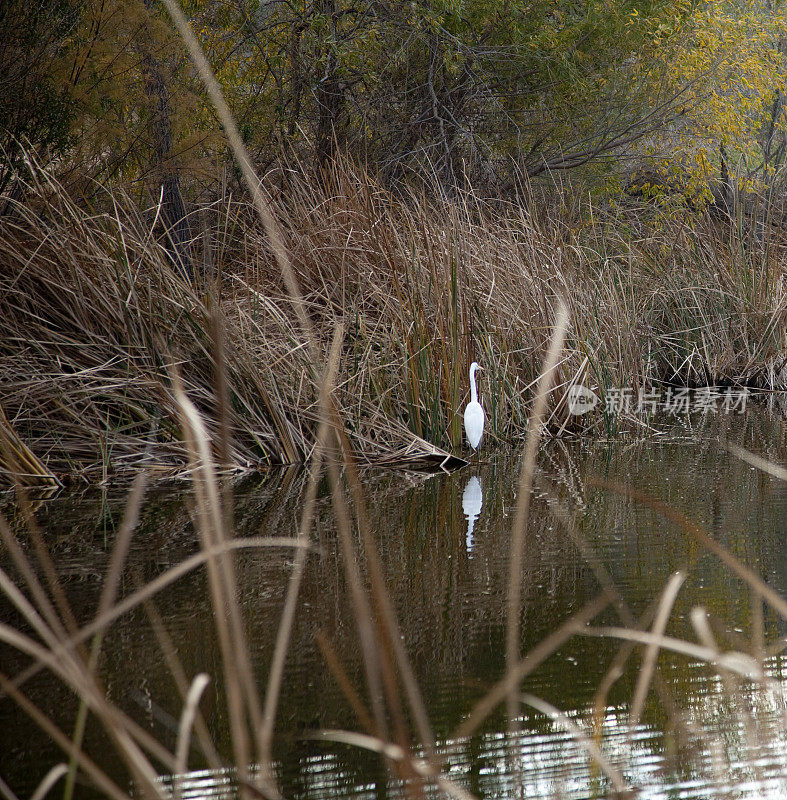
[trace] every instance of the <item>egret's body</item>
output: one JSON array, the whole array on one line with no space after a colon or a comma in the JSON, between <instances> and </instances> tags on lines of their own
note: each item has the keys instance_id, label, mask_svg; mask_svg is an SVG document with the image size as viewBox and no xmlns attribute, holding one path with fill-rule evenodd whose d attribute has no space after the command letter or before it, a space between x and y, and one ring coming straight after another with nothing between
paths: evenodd
<instances>
[{"instance_id":1,"label":"egret's body","mask_svg":"<svg viewBox=\"0 0 787 800\"><path fill-rule=\"evenodd\" d=\"M482 437L485 419L484 411L481 405L478 401L475 374L476 370L480 369L479 364L473 361L469 372L471 391L471 399L464 411L464 422L466 435L468 442L474 450L478 449Z\"/></svg>"}]
</instances>

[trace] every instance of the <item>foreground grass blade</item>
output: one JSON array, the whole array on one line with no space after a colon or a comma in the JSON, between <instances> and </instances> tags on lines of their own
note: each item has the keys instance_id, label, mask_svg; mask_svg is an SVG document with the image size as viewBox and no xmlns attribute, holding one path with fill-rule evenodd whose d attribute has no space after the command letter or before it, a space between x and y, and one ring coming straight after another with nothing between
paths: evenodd
<instances>
[{"instance_id":1,"label":"foreground grass blade","mask_svg":"<svg viewBox=\"0 0 787 800\"><path fill-rule=\"evenodd\" d=\"M547 403L548 394L554 379L553 372L561 354L568 324L568 312L564 303L560 302L553 332L536 391L536 399L532 415L529 422L525 451L517 493L517 505L511 531L511 550L509 568L506 637L506 669L511 672L519 660L519 643L522 570L525 548L531 493L538 449ZM507 705L509 724L512 725L519 708L517 691L512 686Z\"/></svg>"}]
</instances>

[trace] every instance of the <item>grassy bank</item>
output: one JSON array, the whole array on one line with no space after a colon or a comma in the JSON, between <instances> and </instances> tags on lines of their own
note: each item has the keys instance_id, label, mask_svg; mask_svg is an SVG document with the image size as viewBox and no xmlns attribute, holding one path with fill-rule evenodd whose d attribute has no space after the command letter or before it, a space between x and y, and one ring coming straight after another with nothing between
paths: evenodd
<instances>
[{"instance_id":1,"label":"grassy bank","mask_svg":"<svg viewBox=\"0 0 787 800\"><path fill-rule=\"evenodd\" d=\"M394 198L359 170L340 165L320 186L291 176L273 189L274 203L321 352L310 351L259 221L246 203L226 195L192 213L194 276L189 280L173 266L155 207L141 211L123 195L105 196L103 211L78 204L44 174L36 174L20 202L5 199L6 212L0 219L0 407L1 474L36 481L78 475L92 481L143 463L170 472L187 464L172 386L175 369L215 435L224 416L231 434L227 461L242 468L307 460L313 449L317 426L317 379L336 326L343 325L344 339L335 396L357 458L372 463L400 463L462 451L461 411L467 396L467 366L476 359L486 367L480 391L487 410L489 441L511 441L524 433L557 299L565 297L571 317L558 384L551 397L551 428L577 425L561 401L568 381L579 380L602 394L611 387L640 387L664 381L696 385L724 382L774 388L785 383L785 245L776 226L756 230L710 218L659 218L642 210L571 210L565 198L489 208L472 197L443 202L416 195ZM216 353L225 367L229 404L216 399ZM590 427L604 424L599 412L580 421Z\"/></svg>"}]
</instances>

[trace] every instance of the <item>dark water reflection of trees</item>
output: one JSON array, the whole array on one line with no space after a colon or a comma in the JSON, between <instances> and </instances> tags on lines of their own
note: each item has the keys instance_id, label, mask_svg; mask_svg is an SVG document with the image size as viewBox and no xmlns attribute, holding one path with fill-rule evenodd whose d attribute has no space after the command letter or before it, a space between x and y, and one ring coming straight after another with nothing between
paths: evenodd
<instances>
[{"instance_id":1,"label":"dark water reflection of trees","mask_svg":"<svg viewBox=\"0 0 787 800\"><path fill-rule=\"evenodd\" d=\"M644 612L676 569L688 571L668 632L693 638L686 618L690 607L701 603L728 628L748 636L751 613L750 591L682 530L631 500L587 485L591 476L640 488L690 516L782 593L787 592L787 549L781 541L787 527L787 488L729 455L723 442L732 441L782 463L787 459L787 429L781 412L758 409L747 414L655 421L662 434L612 441L569 440L549 443L540 455L523 575L522 648L524 653L600 590L598 580L578 549L577 537L597 555L635 615ZM487 453L488 463L450 475L426 476L368 470L363 480L377 542L403 634L439 740L444 743L478 697L503 673L509 533L514 511L519 453ZM290 652L280 707L276 753L286 797L346 795L374 785L384 795L385 772L378 759L348 748L315 743L302 736L315 728L358 728L357 722L317 650L314 635L319 629L329 638L357 687L364 687L361 658L334 525L328 486L323 484ZM123 490L93 490L40 502L37 513L65 589L82 623L92 616L124 506ZM172 748L181 703L144 611L138 609L115 622L104 643L103 677L112 698ZM204 572L198 569L162 593L156 602L188 677L207 671L213 680L201 707L222 753L230 758L229 727L221 694L221 660ZM197 552L185 484L150 489L123 580L123 593ZM285 547L240 551L237 556L239 586L256 675L263 688L294 554ZM606 639L574 638L526 681L525 689L566 710L586 711L618 646ZM235 485L236 535L292 536L299 516L307 473L293 468L246 479ZM61 755L6 698L0 701L0 774L23 796ZM468 787L491 797L500 789L482 768L495 761L489 747L506 725L497 713L472 740L459 748ZM68 733L73 725L77 701L56 682L42 674L28 685L29 695ZM687 659L670 656L661 661L675 703L696 704L704 685ZM471 475L478 475L484 503L468 540L462 494ZM90 729L87 740L89 753L113 772L119 769L100 731ZM612 708L625 708L637 676L632 668L613 687L607 700ZM661 731L670 725L663 705L653 700L646 709L645 722ZM4 672L13 674L27 665L24 658L6 648L0 650ZM535 713L526 715L525 730L555 736L555 728ZM771 638L783 627L773 616L765 616ZM9 608L2 606L2 620L21 624ZM8 502L6 512L21 529L20 516ZM8 555L0 550L0 566L10 570ZM604 619L618 622L611 610Z\"/></svg>"}]
</instances>

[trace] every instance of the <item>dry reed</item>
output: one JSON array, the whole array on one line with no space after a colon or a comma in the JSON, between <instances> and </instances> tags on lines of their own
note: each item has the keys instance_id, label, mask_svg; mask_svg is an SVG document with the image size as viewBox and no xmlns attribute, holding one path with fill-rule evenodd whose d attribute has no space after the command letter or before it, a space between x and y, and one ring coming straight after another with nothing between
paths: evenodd
<instances>
[{"instance_id":1,"label":"dry reed","mask_svg":"<svg viewBox=\"0 0 787 800\"><path fill-rule=\"evenodd\" d=\"M337 323L347 330L334 394L355 458L377 464L438 463L462 447L461 410L466 399L466 366L478 359L486 368L481 394L487 409L489 441L511 441L524 435L558 297L566 298L571 322L547 415L553 432L619 422L598 412L581 419L567 415L563 398L567 385L580 381L603 397L614 387L643 388L666 380L693 385L723 383L778 388L786 382L784 256L775 232L767 242L743 238L714 220L670 219L645 224L636 214L594 214L591 221L563 212L485 205L470 196L448 203L414 194L397 199L361 170L339 162L318 186L287 172L273 208L301 295L285 295L275 255L250 206L227 196L196 212L205 222L194 252L209 252L210 270L189 281L174 267L156 227L157 207L141 211L119 192L106 195L107 211L95 211L76 202L48 175L34 169L23 196L0 221L0 407L0 479L46 484L73 477L103 481L122 469L181 470L187 463L170 373L175 364L212 437L219 440L222 406L214 386L213 310L220 305L225 327L227 460L234 469L303 461L313 456L319 420L319 399L315 384Z\"/></svg>"}]
</instances>

